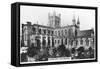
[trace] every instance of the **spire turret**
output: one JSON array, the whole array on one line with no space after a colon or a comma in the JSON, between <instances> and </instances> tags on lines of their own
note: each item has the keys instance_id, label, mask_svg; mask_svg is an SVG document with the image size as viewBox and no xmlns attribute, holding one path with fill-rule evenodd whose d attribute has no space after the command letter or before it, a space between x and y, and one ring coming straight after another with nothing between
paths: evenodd
<instances>
[{"instance_id":1,"label":"spire turret","mask_svg":"<svg viewBox=\"0 0 100 69\"><path fill-rule=\"evenodd\" d=\"M78 15L77 24L80 24L79 16Z\"/></svg>"},{"instance_id":2,"label":"spire turret","mask_svg":"<svg viewBox=\"0 0 100 69\"><path fill-rule=\"evenodd\" d=\"M74 26L76 23L75 14L73 14L73 20L72 21Z\"/></svg>"},{"instance_id":3,"label":"spire turret","mask_svg":"<svg viewBox=\"0 0 100 69\"><path fill-rule=\"evenodd\" d=\"M80 22L79 17L78 15L77 24L78 29L80 26Z\"/></svg>"}]
</instances>

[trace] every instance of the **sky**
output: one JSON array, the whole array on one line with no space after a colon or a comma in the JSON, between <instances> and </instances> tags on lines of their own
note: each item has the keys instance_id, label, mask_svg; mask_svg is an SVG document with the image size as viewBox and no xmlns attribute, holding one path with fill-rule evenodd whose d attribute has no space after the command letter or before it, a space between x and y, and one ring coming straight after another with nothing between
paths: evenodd
<instances>
[{"instance_id":1,"label":"sky","mask_svg":"<svg viewBox=\"0 0 100 69\"><path fill-rule=\"evenodd\" d=\"M38 24L43 25L47 25L48 23L48 13L49 13L53 14L54 10L58 15L60 12L61 16L61 26L72 25L73 23L72 24L73 15L75 15L76 22L78 18L79 15L80 25L80 30L85 30L93 28L95 29L95 10L83 9L68 8L64 8L52 7L48 7L34 6L21 6L20 9L21 7L20 12L20 23L26 24L27 20L28 21L32 22L32 24L36 24L38 21Z\"/></svg>"}]
</instances>

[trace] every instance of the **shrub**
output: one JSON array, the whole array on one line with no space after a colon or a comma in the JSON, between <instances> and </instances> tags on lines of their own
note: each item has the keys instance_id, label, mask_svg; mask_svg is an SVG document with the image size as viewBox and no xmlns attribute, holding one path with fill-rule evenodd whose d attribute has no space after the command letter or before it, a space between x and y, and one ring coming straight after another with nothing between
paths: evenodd
<instances>
[{"instance_id":1,"label":"shrub","mask_svg":"<svg viewBox=\"0 0 100 69\"><path fill-rule=\"evenodd\" d=\"M38 55L39 50L36 46L35 48L33 43L28 49L27 51L27 55L30 57L32 57L36 55L37 53Z\"/></svg>"},{"instance_id":2,"label":"shrub","mask_svg":"<svg viewBox=\"0 0 100 69\"><path fill-rule=\"evenodd\" d=\"M65 56L69 57L70 55L70 50L68 49L66 49L65 45L60 45L57 49L57 51L60 56L61 57Z\"/></svg>"},{"instance_id":3,"label":"shrub","mask_svg":"<svg viewBox=\"0 0 100 69\"><path fill-rule=\"evenodd\" d=\"M27 60L27 53L22 53L21 56L21 62L26 62Z\"/></svg>"},{"instance_id":4,"label":"shrub","mask_svg":"<svg viewBox=\"0 0 100 69\"><path fill-rule=\"evenodd\" d=\"M84 53L85 52L84 47L80 47L76 50L78 51L78 55L77 58L80 59L84 59L85 58Z\"/></svg>"}]
</instances>

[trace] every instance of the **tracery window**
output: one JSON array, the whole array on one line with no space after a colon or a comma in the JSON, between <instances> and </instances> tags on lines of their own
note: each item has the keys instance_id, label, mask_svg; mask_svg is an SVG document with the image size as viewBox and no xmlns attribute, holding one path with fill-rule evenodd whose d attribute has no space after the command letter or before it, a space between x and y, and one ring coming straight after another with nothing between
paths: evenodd
<instances>
[{"instance_id":1,"label":"tracery window","mask_svg":"<svg viewBox=\"0 0 100 69\"><path fill-rule=\"evenodd\" d=\"M41 34L41 29L39 29L39 34Z\"/></svg>"},{"instance_id":2,"label":"tracery window","mask_svg":"<svg viewBox=\"0 0 100 69\"><path fill-rule=\"evenodd\" d=\"M63 30L61 32L63 37Z\"/></svg>"},{"instance_id":3,"label":"tracery window","mask_svg":"<svg viewBox=\"0 0 100 69\"><path fill-rule=\"evenodd\" d=\"M65 44L67 45L67 37L65 40Z\"/></svg>"},{"instance_id":4,"label":"tracery window","mask_svg":"<svg viewBox=\"0 0 100 69\"><path fill-rule=\"evenodd\" d=\"M36 28L34 27L33 26L32 30L35 35L36 32Z\"/></svg>"},{"instance_id":5,"label":"tracery window","mask_svg":"<svg viewBox=\"0 0 100 69\"><path fill-rule=\"evenodd\" d=\"M67 35L67 30L65 28L65 35Z\"/></svg>"},{"instance_id":6,"label":"tracery window","mask_svg":"<svg viewBox=\"0 0 100 69\"><path fill-rule=\"evenodd\" d=\"M86 40L85 39L86 42L87 47L89 44L89 39L87 37Z\"/></svg>"},{"instance_id":7,"label":"tracery window","mask_svg":"<svg viewBox=\"0 0 100 69\"><path fill-rule=\"evenodd\" d=\"M58 31L58 36L60 36L60 31Z\"/></svg>"},{"instance_id":8,"label":"tracery window","mask_svg":"<svg viewBox=\"0 0 100 69\"><path fill-rule=\"evenodd\" d=\"M83 45L83 41L81 37L80 44Z\"/></svg>"}]
</instances>

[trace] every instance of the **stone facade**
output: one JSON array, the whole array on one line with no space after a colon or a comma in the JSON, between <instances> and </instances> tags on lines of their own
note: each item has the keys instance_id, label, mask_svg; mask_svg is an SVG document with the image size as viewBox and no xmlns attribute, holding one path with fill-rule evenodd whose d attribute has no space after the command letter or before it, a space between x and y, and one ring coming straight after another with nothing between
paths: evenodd
<instances>
[{"instance_id":1,"label":"stone facade","mask_svg":"<svg viewBox=\"0 0 100 69\"><path fill-rule=\"evenodd\" d=\"M93 29L87 30L80 30L80 25L79 16L76 23L76 21L75 17L73 17L72 22L73 24L72 25L68 25L63 27L61 27L61 14L56 14L56 12L55 12L51 15L49 12L48 17L48 26L38 25L40 24L33 24L32 26L31 22L27 22L27 24L22 24L22 42L24 45L25 46L32 46L30 45L34 44L34 46L40 46L40 50L41 49L44 47L48 47L46 46L53 47L53 46L58 47L59 45L63 45L62 44L66 46L66 48L73 48L73 47L77 48L81 46L85 47L86 48L90 47L91 45L93 49L94 43L94 33Z\"/></svg>"}]
</instances>

